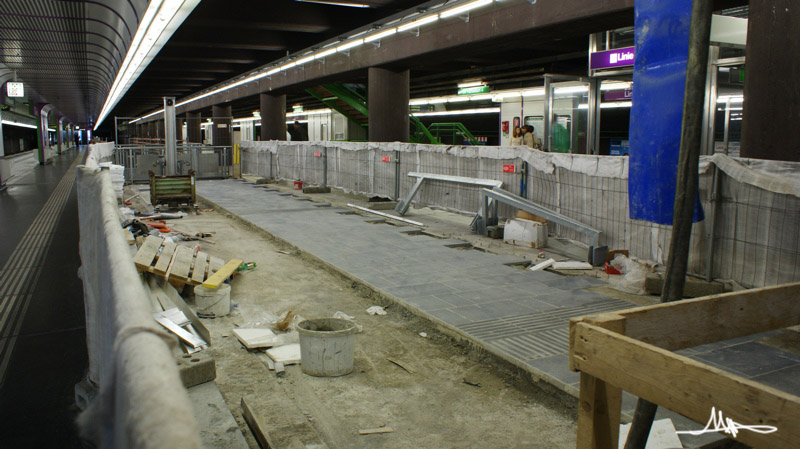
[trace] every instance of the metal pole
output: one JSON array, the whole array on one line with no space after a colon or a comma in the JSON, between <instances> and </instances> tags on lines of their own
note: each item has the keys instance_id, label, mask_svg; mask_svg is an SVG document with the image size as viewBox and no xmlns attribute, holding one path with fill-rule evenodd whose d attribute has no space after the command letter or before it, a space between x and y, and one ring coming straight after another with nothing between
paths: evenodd
<instances>
[{"instance_id":1,"label":"metal pole","mask_svg":"<svg viewBox=\"0 0 800 449\"><path fill-rule=\"evenodd\" d=\"M544 126L544 141L543 146L544 151L551 151L551 137L552 115L552 104L551 81L551 75L544 75L544 119L545 117Z\"/></svg>"},{"instance_id":2,"label":"metal pole","mask_svg":"<svg viewBox=\"0 0 800 449\"><path fill-rule=\"evenodd\" d=\"M670 302L680 300L683 294L688 262L689 246L699 178L698 172L699 156L702 143L703 105L708 64L709 41L712 9L712 3L704 0L694 0L692 4L683 113L682 128L674 207L673 224L667 267L667 271L661 296L661 302ZM658 405L639 398L629 434L624 449L643 449L646 444Z\"/></svg>"},{"instance_id":3,"label":"metal pole","mask_svg":"<svg viewBox=\"0 0 800 449\"><path fill-rule=\"evenodd\" d=\"M706 279L709 283L713 277L713 256L715 245L715 223L717 218L720 198L719 191L722 178L718 167L714 164L712 178L711 211L709 219L709 230L707 248L706 275ZM725 102L725 122L724 127L723 150L726 155L728 154L729 136L730 106L730 97ZM714 111L716 108L716 99L714 99ZM716 151L712 145L712 147L712 154Z\"/></svg>"},{"instance_id":4,"label":"metal pole","mask_svg":"<svg viewBox=\"0 0 800 449\"><path fill-rule=\"evenodd\" d=\"M587 119L588 123L587 142L590 147L587 153L597 155L599 154L599 138L600 116L600 93L599 89L600 85L600 80L593 78L590 81L589 89Z\"/></svg>"},{"instance_id":5,"label":"metal pole","mask_svg":"<svg viewBox=\"0 0 800 449\"><path fill-rule=\"evenodd\" d=\"M115 127L114 125L115 131L115 138L114 140L115 144L119 144L118 133L118 117L116 116L114 117Z\"/></svg>"},{"instance_id":6,"label":"metal pole","mask_svg":"<svg viewBox=\"0 0 800 449\"><path fill-rule=\"evenodd\" d=\"M177 158L176 135L175 102L175 97L163 97L164 107L164 118L165 140L165 158L167 175L177 175Z\"/></svg>"},{"instance_id":7,"label":"metal pole","mask_svg":"<svg viewBox=\"0 0 800 449\"><path fill-rule=\"evenodd\" d=\"M399 150L395 150L395 186L394 190L395 196L394 194L395 201L400 201L400 192L401 170L401 163L400 156L401 152Z\"/></svg>"},{"instance_id":8,"label":"metal pole","mask_svg":"<svg viewBox=\"0 0 800 449\"><path fill-rule=\"evenodd\" d=\"M326 145L324 148L323 146L322 156L323 160L322 161L322 186L323 188L327 188L327 181L328 161L327 157L328 149Z\"/></svg>"}]
</instances>

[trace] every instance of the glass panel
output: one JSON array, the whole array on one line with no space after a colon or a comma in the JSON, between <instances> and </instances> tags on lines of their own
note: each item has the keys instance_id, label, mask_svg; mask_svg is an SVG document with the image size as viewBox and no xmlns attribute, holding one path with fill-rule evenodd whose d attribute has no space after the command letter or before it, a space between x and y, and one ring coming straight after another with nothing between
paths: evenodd
<instances>
[{"instance_id":1,"label":"glass panel","mask_svg":"<svg viewBox=\"0 0 800 449\"><path fill-rule=\"evenodd\" d=\"M589 82L562 82L550 84L551 92L552 106L549 145L549 151L564 153L578 153L585 154L587 150L588 106Z\"/></svg>"},{"instance_id":2,"label":"glass panel","mask_svg":"<svg viewBox=\"0 0 800 449\"><path fill-rule=\"evenodd\" d=\"M717 98L714 119L714 151L728 154L732 156L738 156L741 142L741 135L743 110L744 64L740 66L717 67Z\"/></svg>"}]
</instances>

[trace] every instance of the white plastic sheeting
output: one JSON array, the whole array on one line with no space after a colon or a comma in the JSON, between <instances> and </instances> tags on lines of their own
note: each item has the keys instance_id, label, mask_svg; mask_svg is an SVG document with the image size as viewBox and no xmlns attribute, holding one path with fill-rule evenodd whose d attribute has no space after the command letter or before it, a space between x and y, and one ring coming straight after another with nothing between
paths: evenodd
<instances>
[{"instance_id":1,"label":"white plastic sheeting","mask_svg":"<svg viewBox=\"0 0 800 449\"><path fill-rule=\"evenodd\" d=\"M116 200L108 172L97 169L95 159L90 157L86 166L78 166L77 181L80 228L80 252L86 314L87 343L89 355L89 381L99 386L99 393L78 419L82 434L101 448L161 449L166 448L201 448L199 433L187 395L180 381L174 357L168 343L175 339L159 329L152 318L147 294L135 267L118 218Z\"/></svg>"},{"instance_id":2,"label":"white plastic sheeting","mask_svg":"<svg viewBox=\"0 0 800 449\"><path fill-rule=\"evenodd\" d=\"M601 243L612 249L628 249L632 256L658 263L666 262L672 226L630 219L628 205L628 157L546 153L521 147L500 147L425 145L404 143L245 141L242 145L242 172L313 183L322 181L322 156L327 152L327 184L349 192L387 197L405 196L416 180L407 176L410 171L501 180L505 190L521 195L521 167L528 162L527 187L524 197L602 231ZM722 174L716 225L712 277L732 279L746 286L762 286L800 280L800 164L735 158L719 155L701 157L700 198L708 217L711 213L711 190L712 172L706 169L715 164ZM418 193L415 204L474 214L480 206L478 188L430 180ZM695 274L706 275L710 219L693 226L689 268ZM554 235L581 241L583 236L571 230L550 224ZM502 217L513 217L516 211L504 205L499 210ZM399 192L395 192L396 172L399 159ZM512 165L515 172L506 171Z\"/></svg>"},{"instance_id":3,"label":"white plastic sheeting","mask_svg":"<svg viewBox=\"0 0 800 449\"><path fill-rule=\"evenodd\" d=\"M105 143L89 144L89 155L87 160L90 159L97 163L107 161L111 161L113 157L114 148L115 146L114 142L103 142Z\"/></svg>"}]
</instances>

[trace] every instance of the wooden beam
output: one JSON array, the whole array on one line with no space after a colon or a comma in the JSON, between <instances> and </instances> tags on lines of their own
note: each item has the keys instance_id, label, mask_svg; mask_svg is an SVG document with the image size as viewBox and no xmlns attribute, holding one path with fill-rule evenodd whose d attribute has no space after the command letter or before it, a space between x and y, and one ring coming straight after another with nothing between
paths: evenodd
<instances>
[{"instance_id":1,"label":"wooden beam","mask_svg":"<svg viewBox=\"0 0 800 449\"><path fill-rule=\"evenodd\" d=\"M577 449L617 449L618 445L622 390L618 387L581 371L580 380L580 393L578 411ZM599 326L617 333L623 333L625 329L625 321L623 317L613 313L608 313L586 318ZM570 322L570 345L573 345L573 331L576 324L581 321L577 319Z\"/></svg>"},{"instance_id":2,"label":"wooden beam","mask_svg":"<svg viewBox=\"0 0 800 449\"><path fill-rule=\"evenodd\" d=\"M170 263L176 251L176 244L173 242L166 242L159 256L158 260L152 270L153 273L163 276L166 273Z\"/></svg>"},{"instance_id":3,"label":"wooden beam","mask_svg":"<svg viewBox=\"0 0 800 449\"><path fill-rule=\"evenodd\" d=\"M149 236L145 239L144 243L134 257L134 262L139 271L147 271L157 254L163 240L162 238L154 236Z\"/></svg>"},{"instance_id":4,"label":"wooden beam","mask_svg":"<svg viewBox=\"0 0 800 449\"><path fill-rule=\"evenodd\" d=\"M800 439L800 397L743 378L603 328L584 322L576 322L572 331L570 358L571 365L583 373L614 384L640 397L681 414L700 423L709 422L712 407L737 423L744 425L764 425L777 427L777 433L761 434L743 428L734 439L748 445L761 448L779 448L794 447Z\"/></svg>"},{"instance_id":5,"label":"wooden beam","mask_svg":"<svg viewBox=\"0 0 800 449\"><path fill-rule=\"evenodd\" d=\"M794 283L729 293L617 312L620 315L625 317L626 326L625 335L664 349L675 350L692 347L800 324L800 283Z\"/></svg>"},{"instance_id":6,"label":"wooden beam","mask_svg":"<svg viewBox=\"0 0 800 449\"><path fill-rule=\"evenodd\" d=\"M270 439L266 424L263 417L255 413L243 396L241 400L241 405L243 417L247 423L259 445L263 449L275 449L277 448Z\"/></svg>"},{"instance_id":7,"label":"wooden beam","mask_svg":"<svg viewBox=\"0 0 800 449\"><path fill-rule=\"evenodd\" d=\"M230 277L243 262L244 260L234 259L227 262L222 268L207 279L202 285L203 287L210 288L218 288L226 279Z\"/></svg>"}]
</instances>

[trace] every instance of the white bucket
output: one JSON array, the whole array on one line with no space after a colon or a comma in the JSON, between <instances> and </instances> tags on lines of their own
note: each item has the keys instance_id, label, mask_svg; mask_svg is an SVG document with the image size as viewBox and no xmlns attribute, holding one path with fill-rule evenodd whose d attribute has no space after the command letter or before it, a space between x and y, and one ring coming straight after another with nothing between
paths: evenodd
<instances>
[{"instance_id":1,"label":"white bucket","mask_svg":"<svg viewBox=\"0 0 800 449\"><path fill-rule=\"evenodd\" d=\"M299 333L301 356L301 368L304 373L314 376L327 377L342 376L352 372L353 368L356 326L353 322L336 318L324 318L303 321L298 324L297 329Z\"/></svg>"},{"instance_id":2,"label":"white bucket","mask_svg":"<svg viewBox=\"0 0 800 449\"><path fill-rule=\"evenodd\" d=\"M229 315L231 308L231 303L230 298L231 286L228 284L223 284L215 289L203 287L201 284L194 287L194 291L197 310L197 313L202 315L219 317Z\"/></svg>"}]
</instances>

